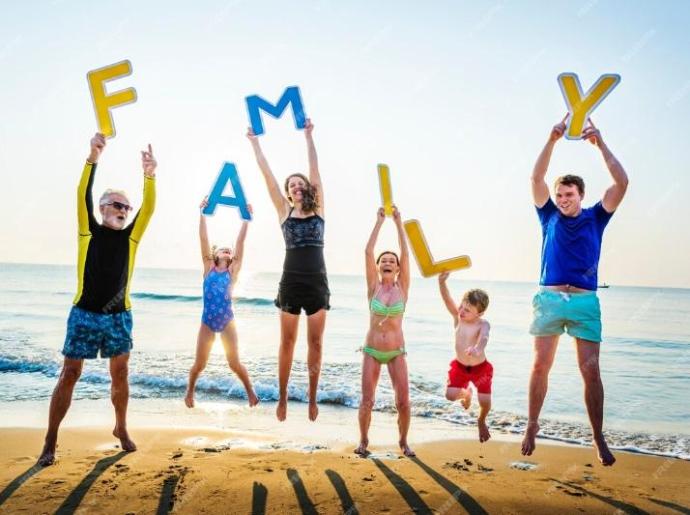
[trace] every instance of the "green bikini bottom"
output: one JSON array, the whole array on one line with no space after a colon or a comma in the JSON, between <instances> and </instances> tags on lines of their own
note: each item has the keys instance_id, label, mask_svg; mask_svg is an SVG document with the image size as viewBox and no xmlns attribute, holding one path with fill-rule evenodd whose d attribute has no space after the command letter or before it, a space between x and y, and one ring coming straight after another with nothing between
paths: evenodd
<instances>
[{"instance_id":1,"label":"green bikini bottom","mask_svg":"<svg viewBox=\"0 0 690 515\"><path fill-rule=\"evenodd\" d=\"M389 362L395 358L406 353L404 349L405 348L401 348L389 351L380 351L368 346L364 346L361 350L369 355L381 364L385 364Z\"/></svg>"}]
</instances>

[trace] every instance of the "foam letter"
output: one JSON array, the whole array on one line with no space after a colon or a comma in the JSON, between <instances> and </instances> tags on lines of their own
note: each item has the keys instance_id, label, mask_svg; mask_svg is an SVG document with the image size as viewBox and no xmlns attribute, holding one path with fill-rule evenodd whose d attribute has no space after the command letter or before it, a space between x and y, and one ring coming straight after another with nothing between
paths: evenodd
<instances>
[{"instance_id":1,"label":"foam letter","mask_svg":"<svg viewBox=\"0 0 690 515\"><path fill-rule=\"evenodd\" d=\"M292 106L292 110L296 128L301 129L305 128L306 118L298 86L293 86L287 88L275 106L265 100L257 95L246 96L246 101L250 122L253 131L257 136L265 133L260 112L262 110L276 118L280 117L290 103Z\"/></svg>"},{"instance_id":2,"label":"foam letter","mask_svg":"<svg viewBox=\"0 0 690 515\"><path fill-rule=\"evenodd\" d=\"M87 72L87 77L94 106L99 130L107 138L115 136L115 129L113 123L111 111L112 108L135 102L137 99L136 90L133 88L124 89L111 94L107 94L105 88L105 83L114 79L129 76L132 72L132 68L129 60L125 60L120 62Z\"/></svg>"},{"instance_id":3,"label":"foam letter","mask_svg":"<svg viewBox=\"0 0 690 515\"><path fill-rule=\"evenodd\" d=\"M583 95L581 86L577 75L573 73L561 73L558 77L558 81L565 101L570 114L568 121L568 126L565 133L566 139L580 139L587 119L595 109L618 84L622 78L617 74L605 74L599 77L595 84Z\"/></svg>"},{"instance_id":4,"label":"foam letter","mask_svg":"<svg viewBox=\"0 0 690 515\"><path fill-rule=\"evenodd\" d=\"M207 207L203 211L203 215L213 215L218 204L230 206L239 208L242 219L247 220L253 219L248 209L246 200L236 167L233 163L225 162L213 187L209 195ZM223 192L228 182L232 185L234 196L223 196Z\"/></svg>"},{"instance_id":5,"label":"foam letter","mask_svg":"<svg viewBox=\"0 0 690 515\"><path fill-rule=\"evenodd\" d=\"M393 208L392 191L389 168L386 164L378 164L378 173L381 198L381 202L386 216L392 216L393 212Z\"/></svg>"},{"instance_id":6,"label":"foam letter","mask_svg":"<svg viewBox=\"0 0 690 515\"><path fill-rule=\"evenodd\" d=\"M465 255L452 258L436 262L433 258L425 239L420 223L416 219L404 221L404 227L406 231L408 239L412 248L422 276L429 277L447 271L457 270L470 267L471 263L469 256Z\"/></svg>"}]
</instances>

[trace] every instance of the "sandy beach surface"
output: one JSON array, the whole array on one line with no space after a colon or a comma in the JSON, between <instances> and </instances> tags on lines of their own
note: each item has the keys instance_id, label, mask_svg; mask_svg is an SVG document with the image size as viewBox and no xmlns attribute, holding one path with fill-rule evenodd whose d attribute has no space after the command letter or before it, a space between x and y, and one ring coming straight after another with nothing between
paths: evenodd
<instances>
[{"instance_id":1,"label":"sandy beach surface","mask_svg":"<svg viewBox=\"0 0 690 515\"><path fill-rule=\"evenodd\" d=\"M395 445L394 416L379 413L373 433L372 455L366 460L352 454L356 425L353 413L339 419L333 415L344 410L324 410L325 423L315 436L302 407L292 410L284 435L265 431L261 424L276 425L270 418L271 408L266 405L245 428L181 427L171 418L167 424L156 418L155 425L131 426L130 432L140 448L134 453L122 453L101 416L93 419L97 425L68 425L60 434L57 464L44 469L35 465L45 431L37 427L3 427L0 432L0 513L347 513L690 513L690 462L678 459L618 452L615 467L605 468L597 463L592 450L582 446L556 445L540 439L536 454L526 460L520 453L517 438L499 435L487 444L478 444L471 431L457 432L458 438L449 438L450 433L429 433L422 424L415 425L417 459L402 458ZM84 420L84 406L77 410L77 420Z\"/></svg>"}]
</instances>

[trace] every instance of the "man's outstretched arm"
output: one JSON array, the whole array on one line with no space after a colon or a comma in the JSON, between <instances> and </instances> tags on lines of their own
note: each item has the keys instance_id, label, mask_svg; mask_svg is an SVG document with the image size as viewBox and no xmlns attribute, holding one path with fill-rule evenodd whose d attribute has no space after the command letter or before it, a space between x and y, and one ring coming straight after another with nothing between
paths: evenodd
<instances>
[{"instance_id":1,"label":"man's outstretched arm","mask_svg":"<svg viewBox=\"0 0 690 515\"><path fill-rule=\"evenodd\" d=\"M583 138L588 140L599 148L614 182L605 192L602 202L604 209L609 213L613 213L617 208L623 199L627 190L628 184L628 176L621 164L604 142L599 131L594 125L590 118L589 125L583 132Z\"/></svg>"},{"instance_id":2,"label":"man's outstretched arm","mask_svg":"<svg viewBox=\"0 0 690 515\"><path fill-rule=\"evenodd\" d=\"M144 173L144 188L142 205L137 215L132 227L131 238L137 242L141 239L155 208L155 202L156 198L155 189L155 175L157 163L153 155L151 144L148 144L148 151L141 151L142 157L142 166Z\"/></svg>"},{"instance_id":3,"label":"man's outstretched arm","mask_svg":"<svg viewBox=\"0 0 690 515\"><path fill-rule=\"evenodd\" d=\"M566 126L565 121L569 115L567 113L562 121L553 127L548 140L538 157L533 170L531 178L532 193L535 206L539 208L543 207L549 198L549 188L545 181L545 177L548 170L552 152L556 142L563 136Z\"/></svg>"}]
</instances>

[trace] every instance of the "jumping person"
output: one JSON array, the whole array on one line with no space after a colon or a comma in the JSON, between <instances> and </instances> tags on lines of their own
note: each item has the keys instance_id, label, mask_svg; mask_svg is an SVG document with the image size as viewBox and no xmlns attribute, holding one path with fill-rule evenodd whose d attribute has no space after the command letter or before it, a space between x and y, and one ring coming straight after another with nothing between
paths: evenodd
<instances>
[{"instance_id":1,"label":"jumping person","mask_svg":"<svg viewBox=\"0 0 690 515\"><path fill-rule=\"evenodd\" d=\"M240 379L245 389L250 406L255 406L259 401L253 389L246 368L239 362L238 347L238 340L231 300L232 286L237 280L242 263L244 251L244 244L249 222L243 221L234 249L226 247L210 247L207 233L206 218L202 211L209 205L206 197L200 206L199 234L203 267L203 312L197 340L196 359L190 370L185 402L187 407L194 407L194 396L196 381L206 366L216 333L220 333L229 367Z\"/></svg>"},{"instance_id":2,"label":"jumping person","mask_svg":"<svg viewBox=\"0 0 690 515\"><path fill-rule=\"evenodd\" d=\"M407 441L410 419L409 386L402 321L407 300L410 281L409 254L403 226L399 211L394 208L393 217L397 231L400 249L399 255L391 251L384 251L374 259L374 248L382 225L385 220L385 212L381 207L377 213L377 219L365 249L365 263L367 286L367 293L370 315L370 324L363 349L362 376L362 392L359 409L360 443L354 452L365 458L368 454L368 434L375 397L375 393L382 365L386 365L395 394L395 403L398 414L399 445L405 456L411 457L415 456Z\"/></svg>"},{"instance_id":3,"label":"jumping person","mask_svg":"<svg viewBox=\"0 0 690 515\"><path fill-rule=\"evenodd\" d=\"M319 416L316 396L321 365L323 335L330 296L323 252L324 242L324 199L316 151L312 135L313 127L311 120L307 118L304 130L307 146L309 169L309 177L299 173L290 174L285 180L283 193L264 155L257 137L250 127L247 135L252 145L258 165L266 182L268 191L277 213L286 248L283 270L275 305L280 309L281 339L279 351L279 397L276 413L278 420L285 421L287 413L287 386L291 370L300 314L303 309L307 316L307 324L309 391L309 419L313 421Z\"/></svg>"},{"instance_id":4,"label":"jumping person","mask_svg":"<svg viewBox=\"0 0 690 515\"><path fill-rule=\"evenodd\" d=\"M103 224L98 223L93 214L92 187L98 160L106 144L105 135L98 133L90 141L90 152L83 170L77 193L78 235L78 288L68 320L66 337L63 349L64 364L50 403L49 424L44 446L37 463L45 467L54 463L59 426L70 405L74 387L81 374L84 359L93 359L97 357L108 358L111 378L111 400L115 409L116 423L112 434L120 440L123 451L136 451L136 446L127 432L126 414L129 395L128 374L128 360L132 346L132 319L129 292L138 246L154 210L155 202L155 173L157 165L150 143L147 151L141 151L144 180L143 203L132 223L126 226L127 218L132 208L124 191L107 189L98 201Z\"/></svg>"},{"instance_id":5,"label":"jumping person","mask_svg":"<svg viewBox=\"0 0 690 515\"><path fill-rule=\"evenodd\" d=\"M603 415L604 391L600 375L599 358L601 335L601 318L599 301L596 294L598 281L597 272L604 229L626 193L628 178L622 166L604 142L599 131L590 120L582 135L583 139L592 143L600 150L613 181L601 200L591 207L583 209L581 205L585 192L584 180L576 175L561 176L555 182L554 190L556 202L551 199L545 177L555 143L562 137L566 128L565 117L562 121L553 127L548 140L537 160L531 178L533 198L542 229L542 248L540 288L533 300L534 318L530 331L534 338L534 363L530 377L528 421L522 445L522 455L531 455L536 446L535 439L539 430L538 419L547 391L548 375L555 356L559 336L565 331L575 339L579 367L584 383L584 397L593 434L593 440L600 462L607 467L616 461L608 447L603 434Z\"/></svg>"},{"instance_id":6,"label":"jumping person","mask_svg":"<svg viewBox=\"0 0 690 515\"><path fill-rule=\"evenodd\" d=\"M475 384L480 411L477 421L480 443L490 439L490 433L485 420L491 408L491 396L493 372L493 365L486 359L485 350L489 338L490 326L488 321L482 318L489 304L488 294L479 288L466 291L459 304L455 304L447 285L448 271L439 275L439 287L442 299L454 322L455 344L455 357L450 363L445 397L451 401L460 400L462 406L467 409L471 406L472 392L469 383Z\"/></svg>"}]
</instances>

